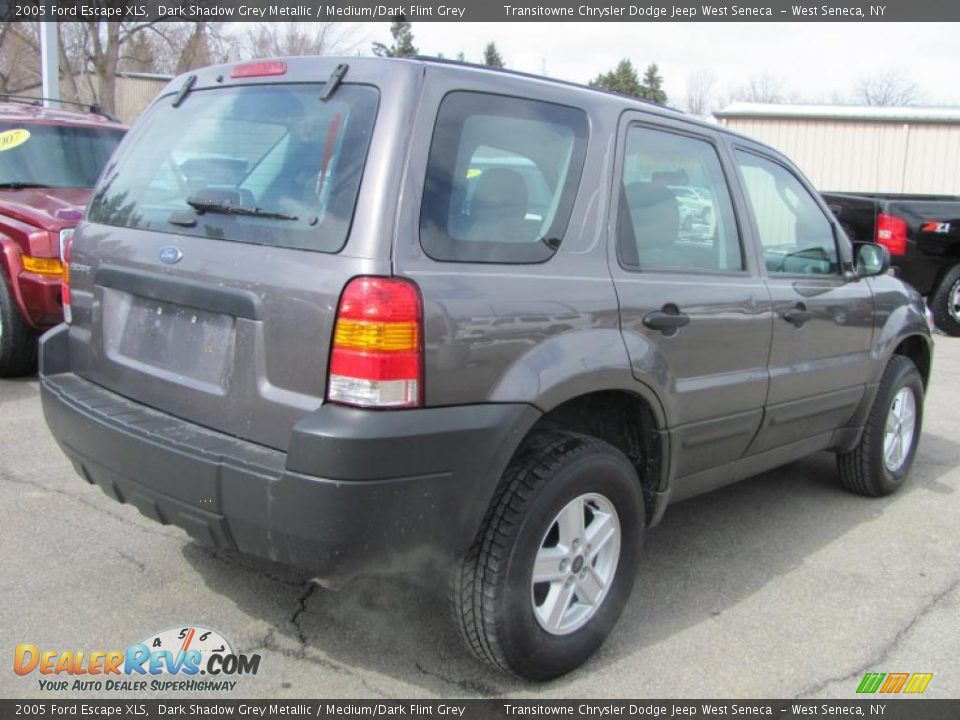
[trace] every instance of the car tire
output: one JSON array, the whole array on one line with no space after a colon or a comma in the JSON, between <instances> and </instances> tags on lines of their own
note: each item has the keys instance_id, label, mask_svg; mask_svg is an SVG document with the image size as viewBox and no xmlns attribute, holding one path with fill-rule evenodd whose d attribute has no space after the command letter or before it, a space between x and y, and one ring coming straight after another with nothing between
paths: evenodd
<instances>
[{"instance_id":1,"label":"car tire","mask_svg":"<svg viewBox=\"0 0 960 720\"><path fill-rule=\"evenodd\" d=\"M952 336L960 336L960 264L950 269L945 275L931 296L929 302L936 326L945 333Z\"/></svg>"},{"instance_id":2,"label":"car tire","mask_svg":"<svg viewBox=\"0 0 960 720\"><path fill-rule=\"evenodd\" d=\"M31 374L36 371L37 357L37 337L34 331L26 324L14 302L5 277L0 271L0 377L13 377Z\"/></svg>"},{"instance_id":3,"label":"car tire","mask_svg":"<svg viewBox=\"0 0 960 720\"><path fill-rule=\"evenodd\" d=\"M904 483L915 455L922 427L924 388L920 374L912 361L904 356L894 355L886 367L866 425L858 445L852 451L836 456L842 485L857 494L873 497L885 496L897 491Z\"/></svg>"},{"instance_id":4,"label":"car tire","mask_svg":"<svg viewBox=\"0 0 960 720\"><path fill-rule=\"evenodd\" d=\"M620 450L597 438L551 429L531 434L508 466L472 547L452 574L452 612L461 637L474 655L499 669L525 679L543 681L563 675L584 663L602 644L617 621L632 591L644 529L643 495L636 470ZM534 582L534 567L550 575L549 581ZM583 538L570 537L582 531Z\"/></svg>"}]
</instances>

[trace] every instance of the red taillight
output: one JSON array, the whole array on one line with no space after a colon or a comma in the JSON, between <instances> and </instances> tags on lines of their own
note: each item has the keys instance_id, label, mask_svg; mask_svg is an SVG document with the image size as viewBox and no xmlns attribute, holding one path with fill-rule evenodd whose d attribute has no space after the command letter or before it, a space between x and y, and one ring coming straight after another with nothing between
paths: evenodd
<instances>
[{"instance_id":1,"label":"red taillight","mask_svg":"<svg viewBox=\"0 0 960 720\"><path fill-rule=\"evenodd\" d=\"M287 66L285 62L281 61L263 61L241 64L233 67L230 74L230 78L246 78L284 75L287 70Z\"/></svg>"},{"instance_id":2,"label":"red taillight","mask_svg":"<svg viewBox=\"0 0 960 720\"><path fill-rule=\"evenodd\" d=\"M902 255L906 254L907 236L907 222L898 216L880 213L877 217L875 239L876 243L885 246L889 251L891 255Z\"/></svg>"},{"instance_id":3,"label":"red taillight","mask_svg":"<svg viewBox=\"0 0 960 720\"><path fill-rule=\"evenodd\" d=\"M63 269L61 279L61 300L63 309L64 319L66 323L72 323L72 318L70 288L70 264L72 244L74 229L67 229L61 230L59 240L60 246L61 264Z\"/></svg>"},{"instance_id":4,"label":"red taillight","mask_svg":"<svg viewBox=\"0 0 960 720\"><path fill-rule=\"evenodd\" d=\"M423 389L422 330L422 305L419 290L415 284L405 279L377 277L357 277L348 283L341 297L334 328L327 392L327 401L362 407L387 408L420 407Z\"/></svg>"}]
</instances>

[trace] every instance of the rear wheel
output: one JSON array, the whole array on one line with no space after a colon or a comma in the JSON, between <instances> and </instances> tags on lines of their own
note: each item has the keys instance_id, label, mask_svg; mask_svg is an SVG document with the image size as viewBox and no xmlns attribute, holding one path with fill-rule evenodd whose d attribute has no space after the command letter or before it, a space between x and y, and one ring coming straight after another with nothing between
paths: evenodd
<instances>
[{"instance_id":1,"label":"rear wheel","mask_svg":"<svg viewBox=\"0 0 960 720\"><path fill-rule=\"evenodd\" d=\"M960 264L949 270L935 290L929 302L937 327L944 332L952 336L960 336Z\"/></svg>"},{"instance_id":2,"label":"rear wheel","mask_svg":"<svg viewBox=\"0 0 960 720\"><path fill-rule=\"evenodd\" d=\"M29 374L35 371L37 358L37 338L32 329L26 324L14 302L5 277L0 271L0 377L13 377Z\"/></svg>"},{"instance_id":3,"label":"rear wheel","mask_svg":"<svg viewBox=\"0 0 960 720\"><path fill-rule=\"evenodd\" d=\"M527 679L547 680L571 671L587 660L604 641L624 608L633 586L644 524L641 487L635 469L621 452L597 438L553 430L534 433L508 467L474 544L453 575L453 613L459 632L474 655L498 668Z\"/></svg>"},{"instance_id":4,"label":"rear wheel","mask_svg":"<svg viewBox=\"0 0 960 720\"><path fill-rule=\"evenodd\" d=\"M875 497L891 494L900 488L908 475L917 447L922 424L924 389L920 375L914 363L906 357L894 355L885 370L875 401L859 444L850 452L838 455L838 467L843 485L855 493Z\"/></svg>"}]
</instances>

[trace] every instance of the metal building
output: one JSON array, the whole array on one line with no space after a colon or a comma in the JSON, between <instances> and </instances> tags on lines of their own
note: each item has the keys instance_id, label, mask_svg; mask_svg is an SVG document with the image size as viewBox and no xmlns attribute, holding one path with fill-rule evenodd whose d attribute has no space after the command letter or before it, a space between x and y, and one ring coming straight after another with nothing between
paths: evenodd
<instances>
[{"instance_id":1,"label":"metal building","mask_svg":"<svg viewBox=\"0 0 960 720\"><path fill-rule=\"evenodd\" d=\"M793 160L818 188L825 191L960 195L960 108L839 106L821 105L782 105L735 102L715 115L721 124L777 148Z\"/></svg>"}]
</instances>

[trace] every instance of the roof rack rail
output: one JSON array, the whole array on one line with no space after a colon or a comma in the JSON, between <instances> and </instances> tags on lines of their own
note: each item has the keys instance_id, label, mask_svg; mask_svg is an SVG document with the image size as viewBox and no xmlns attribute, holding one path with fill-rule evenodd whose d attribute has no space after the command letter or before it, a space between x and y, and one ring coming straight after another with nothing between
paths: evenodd
<instances>
[{"instance_id":1,"label":"roof rack rail","mask_svg":"<svg viewBox=\"0 0 960 720\"><path fill-rule=\"evenodd\" d=\"M7 101L16 102L39 107L45 102L55 102L64 105L69 105L82 108L93 114L98 114L114 122L120 122L116 117L102 110L98 103L92 103L73 101L44 97L39 97L4 93L0 93L0 101Z\"/></svg>"},{"instance_id":2,"label":"roof rack rail","mask_svg":"<svg viewBox=\"0 0 960 720\"><path fill-rule=\"evenodd\" d=\"M543 75L505 68L498 68L471 62L426 55L416 55L412 59L425 62L498 72L514 76L541 80L581 89L585 89L631 100L641 103L671 110L682 114L682 111L657 101L638 97L581 83L560 79Z\"/></svg>"}]
</instances>

